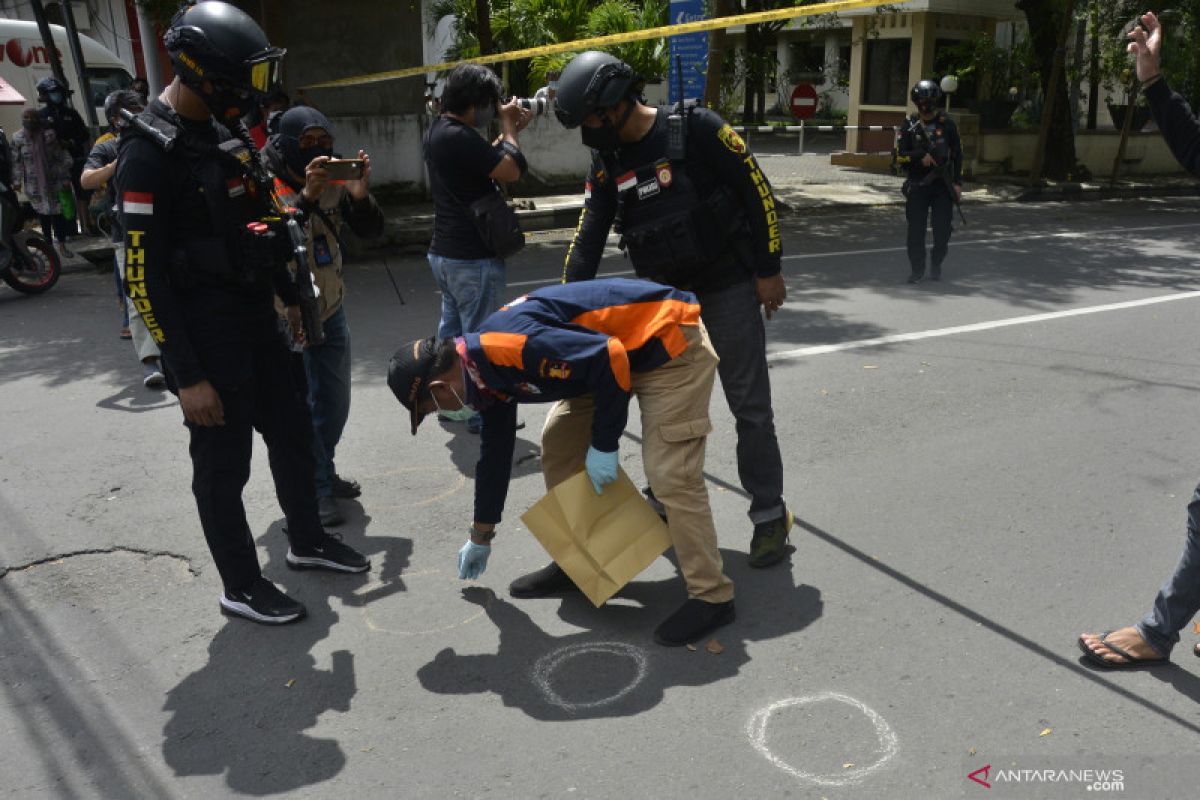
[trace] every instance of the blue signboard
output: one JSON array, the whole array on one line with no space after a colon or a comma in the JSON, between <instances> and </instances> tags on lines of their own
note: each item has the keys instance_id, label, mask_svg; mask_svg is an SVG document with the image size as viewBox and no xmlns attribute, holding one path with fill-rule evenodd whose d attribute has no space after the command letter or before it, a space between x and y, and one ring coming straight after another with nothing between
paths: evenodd
<instances>
[{"instance_id":1,"label":"blue signboard","mask_svg":"<svg viewBox=\"0 0 1200 800\"><path fill-rule=\"evenodd\" d=\"M685 99L700 99L704 96L708 49L709 33L701 32L672 37L669 41L670 67L669 74L669 96L671 104L679 101L679 67L682 67L683 87ZM669 5L670 25L679 24L707 19L704 7L704 0L671 0Z\"/></svg>"}]
</instances>

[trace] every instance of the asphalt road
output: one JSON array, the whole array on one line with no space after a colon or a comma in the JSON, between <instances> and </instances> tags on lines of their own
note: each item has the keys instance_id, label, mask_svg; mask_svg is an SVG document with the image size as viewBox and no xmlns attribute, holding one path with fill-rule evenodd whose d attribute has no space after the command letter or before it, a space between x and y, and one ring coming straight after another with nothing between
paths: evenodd
<instances>
[{"instance_id":1,"label":"asphalt road","mask_svg":"<svg viewBox=\"0 0 1200 800\"><path fill-rule=\"evenodd\" d=\"M543 493L536 454L543 407L525 407L507 515L485 576L469 588L452 571L470 517L475 438L431 423L414 440L384 381L387 357L400 342L434 331L439 300L422 258L388 259L407 303L399 305L380 260L349 266L348 308L354 335L354 405L337 464L365 486L361 503L349 503L345 539L374 558L368 578L288 572L280 516L260 443L245 501L266 574L308 605L308 620L271 630L218 615L219 584L195 516L182 418L173 398L144 390L129 343L119 341L109 274L69 273L48 296L26 299L0 287L0 579L0 768L6 797L18 797L686 798L763 797L831 798L1092 797L1101 792L1054 772L1018 785L1000 769L1121 770L1125 798L1195 798L1200 671L1190 625L1170 666L1127 673L1097 672L1081 664L1076 635L1131 623L1145 612L1182 548L1186 503L1200 475L1196 396L1200 392L1195 255L1200 245L1200 202L1175 200L967 208L971 227L957 231L944 283L907 286L899 207L788 221L785 238L789 304L769 325L774 393L789 502L799 516L790 564L755 572L744 565L750 530L737 480L732 419L716 394L706 468L728 571L737 584L739 621L717 633L723 653L656 647L650 632L683 598L682 584L665 558L599 611L580 598L511 601L507 582L547 560L518 518ZM511 294L555 279L565 245L562 233L541 233L510 267ZM636 414L622 447L622 466L639 478ZM990 790L967 779L986 766Z\"/></svg>"}]
</instances>

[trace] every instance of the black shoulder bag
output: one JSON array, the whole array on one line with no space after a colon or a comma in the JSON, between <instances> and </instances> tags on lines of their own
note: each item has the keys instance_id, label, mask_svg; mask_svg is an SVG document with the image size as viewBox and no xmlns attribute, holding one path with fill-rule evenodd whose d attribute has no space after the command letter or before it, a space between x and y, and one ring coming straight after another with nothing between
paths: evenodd
<instances>
[{"instance_id":1,"label":"black shoulder bag","mask_svg":"<svg viewBox=\"0 0 1200 800\"><path fill-rule=\"evenodd\" d=\"M469 204L465 203L452 192L438 173L430 157L427 140L425 146L425 159L431 175L436 177L448 195L467 211L468 218L472 221L485 245L490 249L497 258L506 259L521 250L525 243L525 238L520 228L516 213L509 205L493 180L492 185L493 190L483 197Z\"/></svg>"}]
</instances>

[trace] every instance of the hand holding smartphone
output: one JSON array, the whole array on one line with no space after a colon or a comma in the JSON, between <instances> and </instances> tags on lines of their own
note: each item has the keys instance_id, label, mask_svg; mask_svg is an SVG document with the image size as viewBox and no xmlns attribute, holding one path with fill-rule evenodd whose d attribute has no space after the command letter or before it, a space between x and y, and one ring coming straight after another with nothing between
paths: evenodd
<instances>
[{"instance_id":1,"label":"hand holding smartphone","mask_svg":"<svg viewBox=\"0 0 1200 800\"><path fill-rule=\"evenodd\" d=\"M364 161L360 159L329 159L323 165L329 180L344 181L362 180L364 169Z\"/></svg>"}]
</instances>

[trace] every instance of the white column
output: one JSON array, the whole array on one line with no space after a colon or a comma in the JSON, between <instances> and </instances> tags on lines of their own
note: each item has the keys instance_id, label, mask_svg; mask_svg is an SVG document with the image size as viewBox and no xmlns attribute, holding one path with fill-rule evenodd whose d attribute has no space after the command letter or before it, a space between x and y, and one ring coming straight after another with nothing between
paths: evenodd
<instances>
[{"instance_id":1,"label":"white column","mask_svg":"<svg viewBox=\"0 0 1200 800\"><path fill-rule=\"evenodd\" d=\"M139 35L141 40L145 73L149 89L149 97L154 98L161 92L164 85L158 61L158 38L153 24L140 3L135 3L138 23Z\"/></svg>"},{"instance_id":2,"label":"white column","mask_svg":"<svg viewBox=\"0 0 1200 800\"><path fill-rule=\"evenodd\" d=\"M828 32L825 39L825 83L822 89L830 89L837 85L839 77L839 58L840 54L839 39L836 32Z\"/></svg>"}]
</instances>

